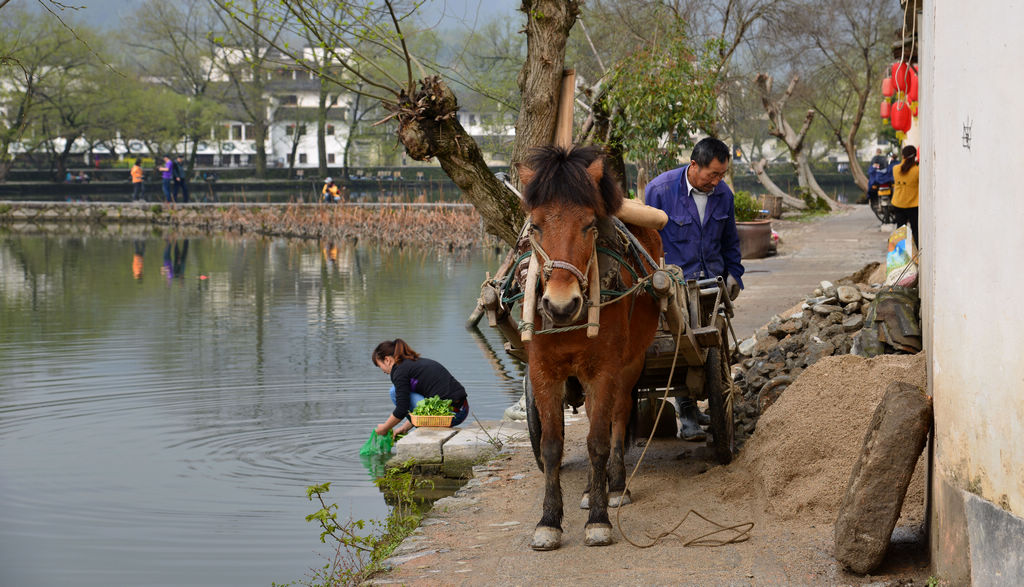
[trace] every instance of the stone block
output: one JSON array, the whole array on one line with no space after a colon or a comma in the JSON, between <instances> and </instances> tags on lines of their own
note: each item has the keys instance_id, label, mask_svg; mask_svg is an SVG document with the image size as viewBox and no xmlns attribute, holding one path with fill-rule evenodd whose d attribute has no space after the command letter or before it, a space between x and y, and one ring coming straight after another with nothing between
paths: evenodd
<instances>
[{"instance_id":1,"label":"stone block","mask_svg":"<svg viewBox=\"0 0 1024 587\"><path fill-rule=\"evenodd\" d=\"M413 429L410 433L398 441L394 446L395 456L389 461L389 465L401 465L411 461L416 464L441 464L443 459L442 445L459 431L455 428L430 428L422 427Z\"/></svg>"},{"instance_id":2,"label":"stone block","mask_svg":"<svg viewBox=\"0 0 1024 587\"><path fill-rule=\"evenodd\" d=\"M510 422L506 421L484 422L462 429L442 446L444 463L442 469L446 477L454 477L471 476L472 466L492 457L503 447L523 442L529 442L529 434L525 421Z\"/></svg>"},{"instance_id":3,"label":"stone block","mask_svg":"<svg viewBox=\"0 0 1024 587\"><path fill-rule=\"evenodd\" d=\"M889 385L883 398L874 413L862 446L862 450L853 468L835 526L835 559L856 573L869 573L883 562L896 523L917 461L925 445L931 422L931 400L920 388L904 382L896 381Z\"/></svg>"}]
</instances>

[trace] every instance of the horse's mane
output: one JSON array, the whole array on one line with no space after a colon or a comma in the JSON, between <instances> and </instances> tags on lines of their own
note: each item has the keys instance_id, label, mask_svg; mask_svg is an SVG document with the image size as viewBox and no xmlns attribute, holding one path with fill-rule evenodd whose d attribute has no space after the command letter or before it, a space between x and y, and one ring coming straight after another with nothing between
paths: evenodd
<instances>
[{"instance_id":1,"label":"horse's mane","mask_svg":"<svg viewBox=\"0 0 1024 587\"><path fill-rule=\"evenodd\" d=\"M614 215L620 208L625 197L616 177L605 167L595 193L592 179L588 173L588 167L596 160L604 157L603 149L595 146L576 147L570 150L563 147L544 146L532 149L525 158L524 165L534 172L534 177L526 186L523 196L524 204L527 210L546 204L568 204L594 208L598 216Z\"/></svg>"}]
</instances>

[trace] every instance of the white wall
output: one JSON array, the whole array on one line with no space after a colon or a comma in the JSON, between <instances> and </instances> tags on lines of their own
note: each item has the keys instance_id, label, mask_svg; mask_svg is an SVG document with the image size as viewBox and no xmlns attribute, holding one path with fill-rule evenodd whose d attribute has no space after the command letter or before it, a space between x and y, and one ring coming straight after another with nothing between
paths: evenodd
<instances>
[{"instance_id":1,"label":"white wall","mask_svg":"<svg viewBox=\"0 0 1024 587\"><path fill-rule=\"evenodd\" d=\"M924 269L923 298L935 415L935 473L1021 517L1024 513L1024 306L1024 176L1020 175L1024 165L1024 113L1020 106L1024 83L1019 65L1024 59L1024 6L1020 3L986 2L969 4L930 1L926 7L921 114L923 152L921 202ZM969 147L964 133L969 125Z\"/></svg>"}]
</instances>

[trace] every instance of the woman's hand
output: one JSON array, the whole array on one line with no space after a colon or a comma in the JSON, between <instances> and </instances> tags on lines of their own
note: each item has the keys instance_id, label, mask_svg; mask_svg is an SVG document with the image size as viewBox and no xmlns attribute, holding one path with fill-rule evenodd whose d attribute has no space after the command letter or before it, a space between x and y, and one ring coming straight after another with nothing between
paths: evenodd
<instances>
[{"instance_id":1,"label":"woman's hand","mask_svg":"<svg viewBox=\"0 0 1024 587\"><path fill-rule=\"evenodd\" d=\"M383 436L387 434L391 428L387 423L381 423L376 428L376 432L378 436Z\"/></svg>"}]
</instances>

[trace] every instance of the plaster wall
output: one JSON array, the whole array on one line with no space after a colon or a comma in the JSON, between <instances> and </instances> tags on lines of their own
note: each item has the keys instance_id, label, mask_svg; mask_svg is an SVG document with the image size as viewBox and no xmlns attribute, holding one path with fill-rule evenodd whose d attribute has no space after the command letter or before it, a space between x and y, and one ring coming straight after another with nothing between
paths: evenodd
<instances>
[{"instance_id":1,"label":"plaster wall","mask_svg":"<svg viewBox=\"0 0 1024 587\"><path fill-rule=\"evenodd\" d=\"M1020 172L1024 165L1020 139L1024 134L1024 114L1018 106L1024 83L1016 66L1024 59L1024 4L987 2L972 4L968 11L962 3L926 2L921 23L921 148L922 312L929 363L929 388L934 400L935 430L932 496L952 491L975 495L1018 521L1024 514L1024 315L1017 307L1024 287L1024 197ZM943 552L944 499L933 499L933 555ZM971 545L971 559L982 555Z\"/></svg>"}]
</instances>

